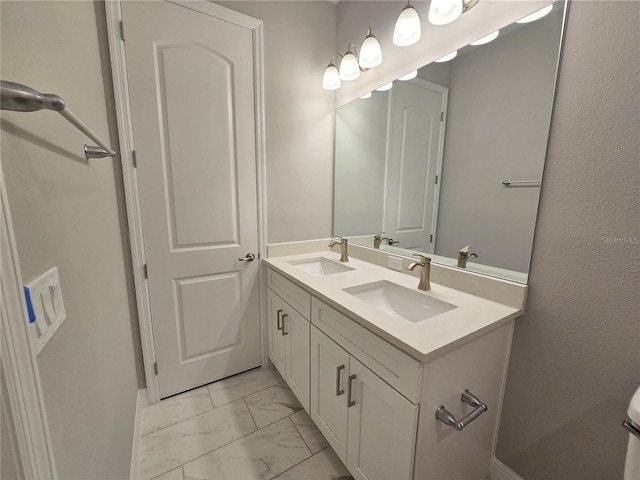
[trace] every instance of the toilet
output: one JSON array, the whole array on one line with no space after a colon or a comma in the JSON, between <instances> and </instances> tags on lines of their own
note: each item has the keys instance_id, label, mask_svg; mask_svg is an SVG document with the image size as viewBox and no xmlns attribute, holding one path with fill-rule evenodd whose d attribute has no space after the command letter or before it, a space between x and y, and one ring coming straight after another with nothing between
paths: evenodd
<instances>
[{"instance_id":1,"label":"toilet","mask_svg":"<svg viewBox=\"0 0 640 480\"><path fill-rule=\"evenodd\" d=\"M624 475L624 480L640 480L640 438L631 432L630 431L629 436ZM627 412L629 418L628 422L640 435L640 388L638 388L631 401Z\"/></svg>"}]
</instances>

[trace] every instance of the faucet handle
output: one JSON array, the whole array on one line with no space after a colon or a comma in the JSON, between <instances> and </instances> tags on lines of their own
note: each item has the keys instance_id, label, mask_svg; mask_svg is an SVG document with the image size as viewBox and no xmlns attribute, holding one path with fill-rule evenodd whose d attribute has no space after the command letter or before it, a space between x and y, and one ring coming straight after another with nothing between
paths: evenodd
<instances>
[{"instance_id":1,"label":"faucet handle","mask_svg":"<svg viewBox=\"0 0 640 480\"><path fill-rule=\"evenodd\" d=\"M419 257L420 261L420 263L425 265L430 263L431 262L431 258L424 255L418 253L414 253L413 255Z\"/></svg>"},{"instance_id":2,"label":"faucet handle","mask_svg":"<svg viewBox=\"0 0 640 480\"><path fill-rule=\"evenodd\" d=\"M379 233L375 235L374 234L374 238L380 240L382 235L384 235L385 232L384 231Z\"/></svg>"},{"instance_id":3,"label":"faucet handle","mask_svg":"<svg viewBox=\"0 0 640 480\"><path fill-rule=\"evenodd\" d=\"M460 249L458 253L462 255L468 255L472 246L470 245L468 245Z\"/></svg>"},{"instance_id":4,"label":"faucet handle","mask_svg":"<svg viewBox=\"0 0 640 480\"><path fill-rule=\"evenodd\" d=\"M344 237L336 235L335 237L339 239L340 239L340 243L342 244L346 244L348 241L348 239Z\"/></svg>"}]
</instances>

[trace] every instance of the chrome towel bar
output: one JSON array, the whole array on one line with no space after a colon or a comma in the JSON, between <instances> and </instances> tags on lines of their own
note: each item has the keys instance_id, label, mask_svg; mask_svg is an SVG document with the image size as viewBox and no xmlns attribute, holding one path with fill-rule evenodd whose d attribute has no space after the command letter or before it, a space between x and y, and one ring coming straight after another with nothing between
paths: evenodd
<instances>
[{"instance_id":1,"label":"chrome towel bar","mask_svg":"<svg viewBox=\"0 0 640 480\"><path fill-rule=\"evenodd\" d=\"M13 82L0 80L0 109L5 110L23 112L29 112L38 111L43 109L56 111L79 130L96 143L100 147L84 145L85 159L96 158L113 157L117 154L98 137L77 117L66 107L63 99L57 95L51 94L42 94L29 87Z\"/></svg>"},{"instance_id":2,"label":"chrome towel bar","mask_svg":"<svg viewBox=\"0 0 640 480\"><path fill-rule=\"evenodd\" d=\"M541 185L541 181L534 180L524 181L520 181L510 180L508 179L501 182L504 186L509 187L540 187Z\"/></svg>"},{"instance_id":3,"label":"chrome towel bar","mask_svg":"<svg viewBox=\"0 0 640 480\"><path fill-rule=\"evenodd\" d=\"M435 417L442 422L458 431L462 431L466 426L480 416L480 415L488 410L487 405L481 402L477 397L467 390L465 389L461 396L461 401L475 407L475 409L460 421L457 421L454 416L443 406L441 406L436 410Z\"/></svg>"},{"instance_id":4,"label":"chrome towel bar","mask_svg":"<svg viewBox=\"0 0 640 480\"><path fill-rule=\"evenodd\" d=\"M638 438L640 439L640 429L639 429L629 421L626 420L622 422L622 426L633 435Z\"/></svg>"}]
</instances>

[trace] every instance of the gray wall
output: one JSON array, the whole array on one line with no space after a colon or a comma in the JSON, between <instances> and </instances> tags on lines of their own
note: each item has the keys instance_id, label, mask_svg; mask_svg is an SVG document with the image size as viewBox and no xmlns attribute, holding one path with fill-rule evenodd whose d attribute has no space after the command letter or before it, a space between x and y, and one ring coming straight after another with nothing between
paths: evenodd
<instances>
[{"instance_id":1,"label":"gray wall","mask_svg":"<svg viewBox=\"0 0 640 480\"><path fill-rule=\"evenodd\" d=\"M529 281L530 287L526 315L516 322L507 387L496 456L527 480L622 479L627 436L620 426L631 396L640 383L640 300L640 133L640 2L572 2L571 6L543 185Z\"/></svg>"},{"instance_id":2,"label":"gray wall","mask_svg":"<svg viewBox=\"0 0 640 480\"><path fill-rule=\"evenodd\" d=\"M540 20L501 35L490 43L463 53L451 62L451 76L436 247L436 254L454 259L461 247L470 243L479 256L478 263L526 273L529 267L540 189L534 187L506 188L500 182L505 179L524 180L541 180L545 158L555 83L563 13L560 9Z\"/></svg>"},{"instance_id":3,"label":"gray wall","mask_svg":"<svg viewBox=\"0 0 640 480\"><path fill-rule=\"evenodd\" d=\"M129 478L134 416L138 386L127 276L126 228L120 215L118 186L122 183L116 167L119 159L94 160L87 164L82 153L85 137L55 112L22 113L2 111L1 130L1 154L24 282L29 281L52 266L58 266L67 318L37 358L58 475L62 479ZM96 14L105 8L92 2L21 2L1 1L2 78L26 84L40 91L57 93L65 99L69 107L101 137L111 142L108 115L114 105L105 102L105 77L110 78L110 71L102 69Z\"/></svg>"},{"instance_id":4,"label":"gray wall","mask_svg":"<svg viewBox=\"0 0 640 480\"><path fill-rule=\"evenodd\" d=\"M272 243L329 237L332 231L334 124L334 93L322 89L322 75L331 55L335 52L336 24L336 6L324 0L312 1L259 1L247 2L238 0L217 3L264 21L265 84L268 242Z\"/></svg>"}]
</instances>

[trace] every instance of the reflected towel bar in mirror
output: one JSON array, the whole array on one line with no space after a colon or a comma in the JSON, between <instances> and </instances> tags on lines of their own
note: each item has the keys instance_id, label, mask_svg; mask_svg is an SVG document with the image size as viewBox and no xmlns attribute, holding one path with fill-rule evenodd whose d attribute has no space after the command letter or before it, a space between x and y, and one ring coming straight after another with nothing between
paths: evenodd
<instances>
[{"instance_id":1,"label":"reflected towel bar in mirror","mask_svg":"<svg viewBox=\"0 0 640 480\"><path fill-rule=\"evenodd\" d=\"M117 154L102 141L79 119L65 106L65 102L60 96L52 94L42 94L24 85L8 81L1 80L0 83L0 109L5 110L24 112L32 112L42 110L42 109L56 111L99 146L90 146L85 144L84 149L86 159L95 158L113 157Z\"/></svg>"}]
</instances>

